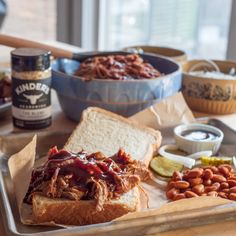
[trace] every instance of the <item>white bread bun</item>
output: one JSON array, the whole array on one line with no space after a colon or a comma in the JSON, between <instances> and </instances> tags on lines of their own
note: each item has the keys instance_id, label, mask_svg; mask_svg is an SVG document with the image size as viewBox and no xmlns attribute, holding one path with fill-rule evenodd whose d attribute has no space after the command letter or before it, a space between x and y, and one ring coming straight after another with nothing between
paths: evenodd
<instances>
[{"instance_id":1,"label":"white bread bun","mask_svg":"<svg viewBox=\"0 0 236 236\"><path fill-rule=\"evenodd\" d=\"M83 112L81 121L74 131L65 145L64 148L69 151L76 152L83 150L87 151L89 153L100 151L107 156L112 156L122 147L126 153L130 154L133 159L144 161L148 165L151 159L161 145L161 135L159 131L137 124L123 117L108 111L99 108L91 107Z\"/></svg>"},{"instance_id":2,"label":"white bread bun","mask_svg":"<svg viewBox=\"0 0 236 236\"><path fill-rule=\"evenodd\" d=\"M38 194L35 194L33 198L33 211L35 219L37 223L49 222L53 222L58 224L73 225L80 225L93 224L107 222L126 214L130 212L134 212L139 210L140 206L139 190L137 186L127 193L123 194L119 199L110 201L105 203L102 211L96 211L96 202L93 200L86 200L74 201L66 199L54 199L48 198Z\"/></svg>"}]
</instances>

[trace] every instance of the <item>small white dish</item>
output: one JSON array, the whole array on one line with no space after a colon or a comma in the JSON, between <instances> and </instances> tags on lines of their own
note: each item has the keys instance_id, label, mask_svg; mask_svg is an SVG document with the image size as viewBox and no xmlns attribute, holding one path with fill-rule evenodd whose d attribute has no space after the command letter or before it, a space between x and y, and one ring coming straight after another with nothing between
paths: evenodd
<instances>
[{"instance_id":1,"label":"small white dish","mask_svg":"<svg viewBox=\"0 0 236 236\"><path fill-rule=\"evenodd\" d=\"M224 136L223 132L219 129L215 127L209 125L201 124L183 124L185 125L180 125L175 128L174 131L174 135L177 146L182 150L185 151L190 154L197 153L195 152L207 151L211 150L213 155L216 154L219 149Z\"/></svg>"}]
</instances>

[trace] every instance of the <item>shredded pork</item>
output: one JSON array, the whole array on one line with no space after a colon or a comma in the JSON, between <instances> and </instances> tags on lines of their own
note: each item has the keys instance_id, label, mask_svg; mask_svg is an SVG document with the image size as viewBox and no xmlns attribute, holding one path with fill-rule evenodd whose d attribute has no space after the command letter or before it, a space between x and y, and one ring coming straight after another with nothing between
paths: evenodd
<instances>
[{"instance_id":1,"label":"shredded pork","mask_svg":"<svg viewBox=\"0 0 236 236\"><path fill-rule=\"evenodd\" d=\"M105 157L102 153L98 152L89 155L83 151L78 153L71 153L65 150L58 151L56 146L49 151L48 160L44 165L39 167L32 172L32 176L29 188L24 200L27 203L31 204L33 194L38 193L51 198L65 198L76 201L81 200L96 200L96 209L100 212L103 208L104 203L112 199L116 199L133 188L139 185L140 181L144 181L150 178L150 173L143 162L134 160L121 149L112 157Z\"/></svg>"},{"instance_id":2,"label":"shredded pork","mask_svg":"<svg viewBox=\"0 0 236 236\"><path fill-rule=\"evenodd\" d=\"M105 79L120 80L149 79L153 79L161 76L162 74L149 63L144 62L143 58L136 54L130 54L126 55L120 55L98 56L87 59L81 63L76 75L81 77L87 80L96 79Z\"/></svg>"}]
</instances>

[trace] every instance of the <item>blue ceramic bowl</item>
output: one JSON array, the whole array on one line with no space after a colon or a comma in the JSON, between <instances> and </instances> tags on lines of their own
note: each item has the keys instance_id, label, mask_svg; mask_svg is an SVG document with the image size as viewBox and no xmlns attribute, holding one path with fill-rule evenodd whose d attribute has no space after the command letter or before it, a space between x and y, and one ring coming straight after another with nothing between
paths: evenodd
<instances>
[{"instance_id":1,"label":"blue ceramic bowl","mask_svg":"<svg viewBox=\"0 0 236 236\"><path fill-rule=\"evenodd\" d=\"M142 54L140 56L154 66L157 70L166 75L161 77L147 80L130 80L124 81L95 79L90 81L85 81L74 75L75 71L79 68L80 62L75 60L62 58L55 60L52 64L52 87L56 90L60 104L63 110L68 117L79 122L82 111L89 106L96 106L115 112L124 116L130 116L147 107L155 103L160 99L170 96L179 91L181 87L182 78L180 68L178 64L166 58L154 55Z\"/></svg>"}]
</instances>

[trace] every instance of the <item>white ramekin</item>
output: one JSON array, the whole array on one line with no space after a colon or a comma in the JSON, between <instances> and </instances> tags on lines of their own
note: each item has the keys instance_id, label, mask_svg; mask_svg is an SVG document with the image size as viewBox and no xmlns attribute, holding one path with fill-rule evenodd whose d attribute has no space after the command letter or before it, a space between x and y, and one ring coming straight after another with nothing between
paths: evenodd
<instances>
[{"instance_id":1,"label":"white ramekin","mask_svg":"<svg viewBox=\"0 0 236 236\"><path fill-rule=\"evenodd\" d=\"M183 124L185 125L180 125L174 128L174 135L177 146L182 150L185 151L190 154L195 153L200 151L204 151L211 150L214 156L214 154L216 154L219 149L224 136L223 132L219 129L215 127L209 125L201 124ZM194 140L190 140L180 135L184 132L188 130L202 130L211 132L217 135L218 136L216 139L212 140L204 140L198 141Z\"/></svg>"}]
</instances>

